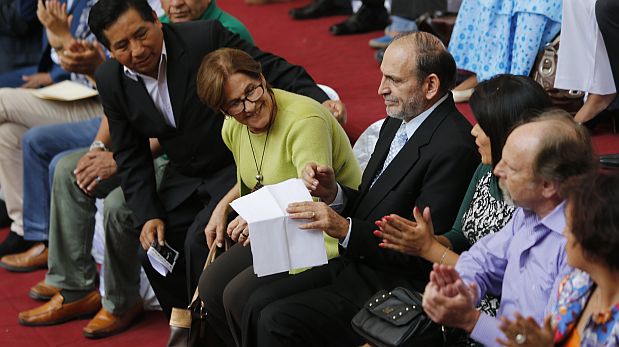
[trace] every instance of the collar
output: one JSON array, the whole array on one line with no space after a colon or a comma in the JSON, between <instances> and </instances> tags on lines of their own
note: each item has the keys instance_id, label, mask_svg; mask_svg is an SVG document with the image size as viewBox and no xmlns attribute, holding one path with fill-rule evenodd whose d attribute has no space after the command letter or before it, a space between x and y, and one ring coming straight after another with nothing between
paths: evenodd
<instances>
[{"instance_id":1,"label":"collar","mask_svg":"<svg viewBox=\"0 0 619 347\"><path fill-rule=\"evenodd\" d=\"M152 77L144 75L140 73L134 71L123 65L124 74L128 77L136 82L138 81L139 77L152 79ZM162 45L162 49L161 56L158 68L159 72L161 68L161 64L167 61L167 52L165 42L165 40L163 40Z\"/></svg>"},{"instance_id":2,"label":"collar","mask_svg":"<svg viewBox=\"0 0 619 347\"><path fill-rule=\"evenodd\" d=\"M566 225L566 221L564 209L567 202L563 201L553 209L554 210L544 217L545 218L540 219L540 217L531 210L523 209L525 216L534 220L536 225L540 224L544 226L554 232L558 234L563 235L563 231Z\"/></svg>"},{"instance_id":3,"label":"collar","mask_svg":"<svg viewBox=\"0 0 619 347\"><path fill-rule=\"evenodd\" d=\"M212 0L211 2L205 11L200 18L201 19L203 20L208 19L214 19L218 17L221 11L217 5L215 0Z\"/></svg>"},{"instance_id":4,"label":"collar","mask_svg":"<svg viewBox=\"0 0 619 347\"><path fill-rule=\"evenodd\" d=\"M446 100L450 93L447 93L442 97L434 104L429 108L420 114L407 122L405 120L407 137L409 140L417 129L430 114L442 103Z\"/></svg>"}]
</instances>

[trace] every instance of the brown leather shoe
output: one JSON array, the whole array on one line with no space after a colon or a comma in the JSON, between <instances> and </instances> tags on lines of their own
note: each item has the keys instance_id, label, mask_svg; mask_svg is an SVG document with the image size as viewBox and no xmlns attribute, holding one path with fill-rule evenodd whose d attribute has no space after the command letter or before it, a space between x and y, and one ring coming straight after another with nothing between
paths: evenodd
<instances>
[{"instance_id":1,"label":"brown leather shoe","mask_svg":"<svg viewBox=\"0 0 619 347\"><path fill-rule=\"evenodd\" d=\"M47 301L51 299L55 295L60 292L60 288L55 287L45 283L45 281L41 281L31 288L29 292L29 296L33 299L43 301Z\"/></svg>"},{"instance_id":2,"label":"brown leather shoe","mask_svg":"<svg viewBox=\"0 0 619 347\"><path fill-rule=\"evenodd\" d=\"M0 266L10 271L17 272L28 272L47 267L48 250L44 243L37 243L26 251L21 253L6 255L0 259Z\"/></svg>"},{"instance_id":3,"label":"brown leather shoe","mask_svg":"<svg viewBox=\"0 0 619 347\"><path fill-rule=\"evenodd\" d=\"M59 324L74 319L90 317L96 313L101 307L101 299L98 291L94 290L81 299L70 303L64 304L64 297L59 293L54 295L50 301L36 308L26 311L20 312L18 316L20 324L27 326L42 326Z\"/></svg>"},{"instance_id":4,"label":"brown leather shoe","mask_svg":"<svg viewBox=\"0 0 619 347\"><path fill-rule=\"evenodd\" d=\"M111 313L104 308L102 308L83 330L83 334L85 337L94 339L106 337L117 334L127 329L143 312L143 304L141 300L126 312L120 315L118 315Z\"/></svg>"}]
</instances>

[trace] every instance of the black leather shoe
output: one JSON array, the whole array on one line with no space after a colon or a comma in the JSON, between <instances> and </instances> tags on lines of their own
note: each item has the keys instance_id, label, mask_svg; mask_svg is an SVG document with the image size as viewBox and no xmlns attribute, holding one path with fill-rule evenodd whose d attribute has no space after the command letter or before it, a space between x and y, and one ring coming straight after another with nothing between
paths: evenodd
<instances>
[{"instance_id":1,"label":"black leather shoe","mask_svg":"<svg viewBox=\"0 0 619 347\"><path fill-rule=\"evenodd\" d=\"M350 3L344 7L334 4L333 0L315 0L308 5L299 8L295 8L289 11L289 15L294 19L310 19L324 17L328 16L343 15L347 15L352 14L352 8Z\"/></svg>"},{"instance_id":2,"label":"black leather shoe","mask_svg":"<svg viewBox=\"0 0 619 347\"><path fill-rule=\"evenodd\" d=\"M24 252L34 245L36 242L31 241L27 241L21 236L16 234L16 233L11 231L6 238L0 245L0 258L6 255Z\"/></svg>"},{"instance_id":3,"label":"black leather shoe","mask_svg":"<svg viewBox=\"0 0 619 347\"><path fill-rule=\"evenodd\" d=\"M4 200L0 200L0 228L8 227L10 225L11 221L8 215L7 209Z\"/></svg>"},{"instance_id":4,"label":"black leather shoe","mask_svg":"<svg viewBox=\"0 0 619 347\"><path fill-rule=\"evenodd\" d=\"M330 31L333 35L345 35L365 33L368 32L382 30L389 24L389 16L385 8L380 9L370 8L366 6L362 6L359 11L350 17L344 22L331 26Z\"/></svg>"}]
</instances>

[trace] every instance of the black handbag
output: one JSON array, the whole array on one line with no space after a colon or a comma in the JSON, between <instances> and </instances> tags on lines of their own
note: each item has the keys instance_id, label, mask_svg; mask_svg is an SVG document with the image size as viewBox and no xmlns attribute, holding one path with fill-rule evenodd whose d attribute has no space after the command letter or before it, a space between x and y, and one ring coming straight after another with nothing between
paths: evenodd
<instances>
[{"instance_id":1,"label":"black handbag","mask_svg":"<svg viewBox=\"0 0 619 347\"><path fill-rule=\"evenodd\" d=\"M382 290L375 294L353 318L351 323L354 330L372 345L377 347L414 346L442 346L446 344L446 335L443 327L431 321L422 309L422 294L401 287L397 287L390 291Z\"/></svg>"}]
</instances>

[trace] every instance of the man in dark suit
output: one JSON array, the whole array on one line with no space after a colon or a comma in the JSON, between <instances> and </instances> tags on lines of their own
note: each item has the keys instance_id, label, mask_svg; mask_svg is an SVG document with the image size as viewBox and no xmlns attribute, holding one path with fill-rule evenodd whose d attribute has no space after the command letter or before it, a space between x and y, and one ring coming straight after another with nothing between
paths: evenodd
<instances>
[{"instance_id":1,"label":"man in dark suit","mask_svg":"<svg viewBox=\"0 0 619 347\"><path fill-rule=\"evenodd\" d=\"M173 271L164 278L155 271L146 259L143 265L166 315L170 315L171 308L188 306L188 291L195 287L207 253L203 230L212 209L236 181L233 158L221 139L222 115L202 104L196 94L196 73L203 57L208 53L221 47L232 47L244 50L261 63L269 83L277 87L309 96L321 102L327 101L327 97L301 67L291 65L281 58L264 52L225 29L217 21L201 21L177 24L161 24L145 0L101 0L92 8L89 20L91 30L110 51L114 59L103 64L96 73L97 84L111 132L113 150L125 198L133 213L136 228L140 231L140 241L144 250L148 249L153 241L162 245L166 242L181 253ZM170 162L157 192L148 137L158 139ZM189 254L189 244L200 244L200 249ZM203 241L196 243L197 236Z\"/></svg>"},{"instance_id":2,"label":"man in dark suit","mask_svg":"<svg viewBox=\"0 0 619 347\"><path fill-rule=\"evenodd\" d=\"M381 129L380 135L357 192L336 184L332 168L310 164L306 167L304 179L312 194L321 198L322 202L291 203L288 210L292 218L308 220L301 228L322 230L340 240L341 256L323 266L259 289L245 305L243 316L243 345L274 346L336 346L359 345L364 342L351 328L350 319L377 290L402 286L422 292L432 265L419 258L380 248L380 240L373 235L374 222L392 213L411 217L413 207L431 206L436 230L448 230L452 224L469 181L479 160L470 132L471 126L456 109L449 89L455 74L455 62L437 37L421 32L398 37L387 49L381 68L383 76L379 90L385 101L388 116ZM346 204L342 217L331 207L340 203Z\"/></svg>"}]
</instances>

